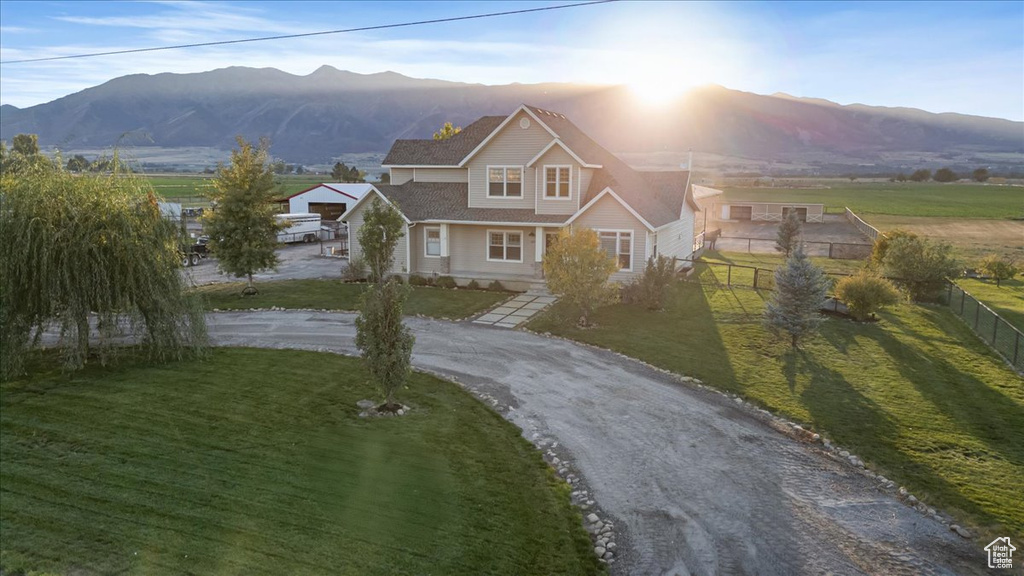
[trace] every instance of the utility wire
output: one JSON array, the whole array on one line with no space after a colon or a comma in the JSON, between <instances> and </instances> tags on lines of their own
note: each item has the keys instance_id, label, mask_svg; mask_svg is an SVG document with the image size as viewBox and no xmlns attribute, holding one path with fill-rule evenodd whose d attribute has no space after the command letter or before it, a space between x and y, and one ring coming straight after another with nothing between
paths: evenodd
<instances>
[{"instance_id":1,"label":"utility wire","mask_svg":"<svg viewBox=\"0 0 1024 576\"><path fill-rule=\"evenodd\" d=\"M595 5L620 1L618 0L593 0L593 1L492 13L390 24L306 33L242 39L144 48L40 58L5 61L0 62L4 65L83 58L178 49L224 45L297 38L377 30L479 19L547 11Z\"/></svg>"}]
</instances>

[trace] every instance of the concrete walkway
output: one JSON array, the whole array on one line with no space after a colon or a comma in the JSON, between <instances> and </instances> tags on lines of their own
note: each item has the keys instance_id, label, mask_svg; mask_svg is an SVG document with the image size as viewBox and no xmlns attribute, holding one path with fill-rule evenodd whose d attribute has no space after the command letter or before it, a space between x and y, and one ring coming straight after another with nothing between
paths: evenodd
<instances>
[{"instance_id":1,"label":"concrete walkway","mask_svg":"<svg viewBox=\"0 0 1024 576\"><path fill-rule=\"evenodd\" d=\"M514 328L522 324L556 301L557 298L549 294L532 293L528 292L517 296L511 300L502 304L496 308L485 313L472 321L476 324L489 325L505 328Z\"/></svg>"},{"instance_id":2,"label":"concrete walkway","mask_svg":"<svg viewBox=\"0 0 1024 576\"><path fill-rule=\"evenodd\" d=\"M901 503L861 471L828 455L818 445L801 443L769 426L762 418L721 395L689 385L628 358L570 342L516 330L497 330L473 324L406 318L416 337L413 366L455 379L479 395L492 399L497 410L522 429L526 438L549 447L581 477L600 517L614 520L618 547L611 574L676 575L758 574L795 576L816 574L983 574L986 556L979 545L954 535L947 527ZM209 314L210 337L216 345L294 348L356 354L354 314L262 311Z\"/></svg>"}]
</instances>

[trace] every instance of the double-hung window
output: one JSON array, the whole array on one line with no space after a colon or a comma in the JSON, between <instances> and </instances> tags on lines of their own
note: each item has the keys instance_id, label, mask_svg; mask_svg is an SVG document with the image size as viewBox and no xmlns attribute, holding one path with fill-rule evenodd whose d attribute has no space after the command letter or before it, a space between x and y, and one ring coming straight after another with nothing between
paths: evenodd
<instances>
[{"instance_id":1,"label":"double-hung window","mask_svg":"<svg viewBox=\"0 0 1024 576\"><path fill-rule=\"evenodd\" d=\"M488 169L488 197L495 197L500 198L504 197L517 198L522 198L522 167L494 166L490 166Z\"/></svg>"},{"instance_id":2,"label":"double-hung window","mask_svg":"<svg viewBox=\"0 0 1024 576\"><path fill-rule=\"evenodd\" d=\"M441 238L440 227L424 227L424 238L425 242L424 255L427 257L440 257L441 253Z\"/></svg>"},{"instance_id":3,"label":"double-hung window","mask_svg":"<svg viewBox=\"0 0 1024 576\"><path fill-rule=\"evenodd\" d=\"M600 246L604 250L613 258L618 262L620 270L625 271L631 271L632 237L632 231L599 231Z\"/></svg>"},{"instance_id":4,"label":"double-hung window","mask_svg":"<svg viewBox=\"0 0 1024 576\"><path fill-rule=\"evenodd\" d=\"M544 197L550 199L569 199L571 195L571 166L545 166L545 190Z\"/></svg>"},{"instance_id":5,"label":"double-hung window","mask_svg":"<svg viewBox=\"0 0 1024 576\"><path fill-rule=\"evenodd\" d=\"M488 246L487 261L522 262L522 232L496 231L488 231L488 237L489 241Z\"/></svg>"}]
</instances>

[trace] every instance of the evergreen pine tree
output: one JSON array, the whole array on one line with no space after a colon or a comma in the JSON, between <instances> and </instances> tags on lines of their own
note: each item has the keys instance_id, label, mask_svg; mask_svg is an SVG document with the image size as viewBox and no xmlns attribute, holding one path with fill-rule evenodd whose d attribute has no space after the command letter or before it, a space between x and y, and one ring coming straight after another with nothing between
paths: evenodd
<instances>
[{"instance_id":1,"label":"evergreen pine tree","mask_svg":"<svg viewBox=\"0 0 1024 576\"><path fill-rule=\"evenodd\" d=\"M829 282L823 271L818 267L812 264L803 251L802 246L797 246L785 263L775 271L776 290L767 305L764 314L765 325L776 337L787 333L791 339L791 345L796 349L800 340L816 331L822 320L820 312L826 301Z\"/></svg>"},{"instance_id":2,"label":"evergreen pine tree","mask_svg":"<svg viewBox=\"0 0 1024 576\"><path fill-rule=\"evenodd\" d=\"M785 254L788 258L796 247L799 242L799 238L801 231L801 223L797 215L795 210L790 210L779 226L776 242L776 250Z\"/></svg>"}]
</instances>

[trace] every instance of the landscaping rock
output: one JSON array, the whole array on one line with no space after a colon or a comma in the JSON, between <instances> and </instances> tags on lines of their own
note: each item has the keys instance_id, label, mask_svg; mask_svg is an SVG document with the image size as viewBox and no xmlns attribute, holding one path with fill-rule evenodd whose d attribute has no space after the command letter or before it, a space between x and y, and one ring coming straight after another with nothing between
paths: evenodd
<instances>
[{"instance_id":1,"label":"landscaping rock","mask_svg":"<svg viewBox=\"0 0 1024 576\"><path fill-rule=\"evenodd\" d=\"M907 499L907 503L912 506L918 503L918 499L914 496L912 495L908 495Z\"/></svg>"},{"instance_id":2,"label":"landscaping rock","mask_svg":"<svg viewBox=\"0 0 1024 576\"><path fill-rule=\"evenodd\" d=\"M591 523L595 523L599 521L599 517L596 514L592 513L586 517L587 521ZM589 500L588 503L590 503Z\"/></svg>"},{"instance_id":3,"label":"landscaping rock","mask_svg":"<svg viewBox=\"0 0 1024 576\"><path fill-rule=\"evenodd\" d=\"M844 458L849 458L850 454L848 451L844 450L840 451L840 456Z\"/></svg>"},{"instance_id":4,"label":"landscaping rock","mask_svg":"<svg viewBox=\"0 0 1024 576\"><path fill-rule=\"evenodd\" d=\"M607 550L603 556L603 557L606 561L607 560L611 561L614 556L613 552Z\"/></svg>"},{"instance_id":5,"label":"landscaping rock","mask_svg":"<svg viewBox=\"0 0 1024 576\"><path fill-rule=\"evenodd\" d=\"M595 555L601 558L605 555L606 551L606 549L602 547L598 546L593 549L595 550L594 551Z\"/></svg>"},{"instance_id":6,"label":"landscaping rock","mask_svg":"<svg viewBox=\"0 0 1024 576\"><path fill-rule=\"evenodd\" d=\"M617 545L614 541L610 541L607 546L606 548L609 550L613 551L616 549Z\"/></svg>"},{"instance_id":7,"label":"landscaping rock","mask_svg":"<svg viewBox=\"0 0 1024 576\"><path fill-rule=\"evenodd\" d=\"M364 410L372 409L376 407L376 402L372 400L364 399L357 402L356 406Z\"/></svg>"},{"instance_id":8,"label":"landscaping rock","mask_svg":"<svg viewBox=\"0 0 1024 576\"><path fill-rule=\"evenodd\" d=\"M950 526L951 530L956 533L963 538L968 539L973 537L971 533L966 529L956 524Z\"/></svg>"}]
</instances>

